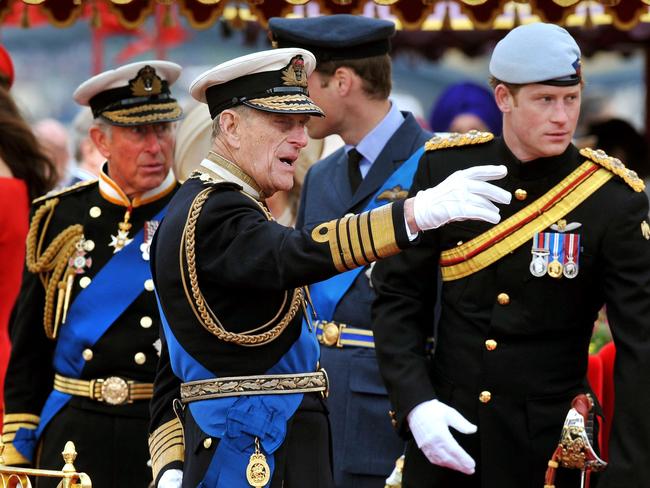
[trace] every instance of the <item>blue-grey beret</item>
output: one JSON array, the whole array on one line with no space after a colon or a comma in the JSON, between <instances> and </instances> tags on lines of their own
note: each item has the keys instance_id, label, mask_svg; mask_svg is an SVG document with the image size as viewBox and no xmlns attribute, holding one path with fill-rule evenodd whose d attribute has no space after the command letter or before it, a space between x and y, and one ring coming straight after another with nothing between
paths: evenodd
<instances>
[{"instance_id":1,"label":"blue-grey beret","mask_svg":"<svg viewBox=\"0 0 650 488\"><path fill-rule=\"evenodd\" d=\"M561 86L568 86L577 84L581 81L580 49L571 35L563 28L553 24L541 23L534 23L520 26L514 29L498 42L493 52L489 66L490 74L498 80L509 83L518 84L538 83Z\"/></svg>"},{"instance_id":2,"label":"blue-grey beret","mask_svg":"<svg viewBox=\"0 0 650 488\"><path fill-rule=\"evenodd\" d=\"M276 17L269 19L269 27L275 48L297 47L309 50L316 55L317 61L356 59L387 54L391 48L389 38L395 34L395 24L390 21L371 18L358 15L341 14L306 18L295 18L291 19Z\"/></svg>"}]
</instances>

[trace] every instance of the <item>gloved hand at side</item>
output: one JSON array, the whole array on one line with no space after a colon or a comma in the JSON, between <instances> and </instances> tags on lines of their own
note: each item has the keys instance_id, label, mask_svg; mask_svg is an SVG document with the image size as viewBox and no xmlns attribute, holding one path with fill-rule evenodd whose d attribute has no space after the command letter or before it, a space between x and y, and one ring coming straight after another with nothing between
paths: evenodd
<instances>
[{"instance_id":1,"label":"gloved hand at side","mask_svg":"<svg viewBox=\"0 0 650 488\"><path fill-rule=\"evenodd\" d=\"M417 405L406 417L411 431L418 446L430 462L434 464L459 471L466 474L474 474L476 463L466 451L462 449L449 430L449 426L464 434L472 434L477 431L477 427L469 422L455 409L435 399Z\"/></svg>"},{"instance_id":2,"label":"gloved hand at side","mask_svg":"<svg viewBox=\"0 0 650 488\"><path fill-rule=\"evenodd\" d=\"M167 469L162 475L158 483L157 488L180 488L182 485L183 476L183 472L178 469Z\"/></svg>"}]
</instances>

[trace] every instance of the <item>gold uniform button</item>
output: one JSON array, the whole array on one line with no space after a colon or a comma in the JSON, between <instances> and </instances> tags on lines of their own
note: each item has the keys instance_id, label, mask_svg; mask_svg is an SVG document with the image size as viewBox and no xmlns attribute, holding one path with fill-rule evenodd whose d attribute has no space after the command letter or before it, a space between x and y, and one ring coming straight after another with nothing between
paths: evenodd
<instances>
[{"instance_id":1,"label":"gold uniform button","mask_svg":"<svg viewBox=\"0 0 650 488\"><path fill-rule=\"evenodd\" d=\"M84 349L82 353L82 356L85 361L89 361L93 359L94 354L92 350L88 348L86 349Z\"/></svg>"},{"instance_id":2,"label":"gold uniform button","mask_svg":"<svg viewBox=\"0 0 650 488\"><path fill-rule=\"evenodd\" d=\"M485 341L485 346L488 351L494 351L497 347L497 343L496 341L492 339L489 339Z\"/></svg>"},{"instance_id":3,"label":"gold uniform button","mask_svg":"<svg viewBox=\"0 0 650 488\"><path fill-rule=\"evenodd\" d=\"M90 208L89 213L92 218L96 218L100 217L102 212L99 206L94 206Z\"/></svg>"},{"instance_id":4,"label":"gold uniform button","mask_svg":"<svg viewBox=\"0 0 650 488\"><path fill-rule=\"evenodd\" d=\"M209 436L208 438L204 439L203 443L203 447L206 449L209 449L212 445L212 440Z\"/></svg>"},{"instance_id":5,"label":"gold uniform button","mask_svg":"<svg viewBox=\"0 0 650 488\"><path fill-rule=\"evenodd\" d=\"M527 191L522 189L516 189L514 193L516 199L520 201L522 201L526 199L527 197Z\"/></svg>"},{"instance_id":6,"label":"gold uniform button","mask_svg":"<svg viewBox=\"0 0 650 488\"><path fill-rule=\"evenodd\" d=\"M143 316L140 320L140 326L146 329L151 327L153 323L153 321L151 317L147 316Z\"/></svg>"},{"instance_id":7,"label":"gold uniform button","mask_svg":"<svg viewBox=\"0 0 650 488\"><path fill-rule=\"evenodd\" d=\"M89 286L92 280L89 277L85 276L79 280L79 284L81 288L85 288Z\"/></svg>"},{"instance_id":8,"label":"gold uniform button","mask_svg":"<svg viewBox=\"0 0 650 488\"><path fill-rule=\"evenodd\" d=\"M479 400L483 403L487 403L490 402L491 398L491 392L487 391L482 391L479 396Z\"/></svg>"},{"instance_id":9,"label":"gold uniform button","mask_svg":"<svg viewBox=\"0 0 650 488\"><path fill-rule=\"evenodd\" d=\"M89 239L87 240L85 240L83 244L83 247L85 251L90 252L95 248L95 242Z\"/></svg>"},{"instance_id":10,"label":"gold uniform button","mask_svg":"<svg viewBox=\"0 0 650 488\"><path fill-rule=\"evenodd\" d=\"M510 302L510 298L508 294L504 293L500 293L497 297L497 302L501 305L508 305Z\"/></svg>"},{"instance_id":11,"label":"gold uniform button","mask_svg":"<svg viewBox=\"0 0 650 488\"><path fill-rule=\"evenodd\" d=\"M141 365L145 363L146 361L146 356L144 353L140 352L139 352L135 354L134 359L136 363L136 364Z\"/></svg>"},{"instance_id":12,"label":"gold uniform button","mask_svg":"<svg viewBox=\"0 0 650 488\"><path fill-rule=\"evenodd\" d=\"M153 291L154 289L154 283L152 279L148 279L144 282L144 286L145 290L149 291Z\"/></svg>"}]
</instances>

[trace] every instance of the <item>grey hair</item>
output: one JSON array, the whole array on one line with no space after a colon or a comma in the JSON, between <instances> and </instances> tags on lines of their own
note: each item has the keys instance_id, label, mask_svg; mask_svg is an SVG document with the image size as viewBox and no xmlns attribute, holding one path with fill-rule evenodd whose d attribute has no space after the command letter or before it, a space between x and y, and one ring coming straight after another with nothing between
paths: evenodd
<instances>
[{"instance_id":1,"label":"grey hair","mask_svg":"<svg viewBox=\"0 0 650 488\"><path fill-rule=\"evenodd\" d=\"M229 109L237 113L242 117L247 117L252 116L258 113L258 110L252 108L245 105L238 105ZM221 112L212 120L212 135L211 133L212 140L216 139L221 133L220 120Z\"/></svg>"}]
</instances>

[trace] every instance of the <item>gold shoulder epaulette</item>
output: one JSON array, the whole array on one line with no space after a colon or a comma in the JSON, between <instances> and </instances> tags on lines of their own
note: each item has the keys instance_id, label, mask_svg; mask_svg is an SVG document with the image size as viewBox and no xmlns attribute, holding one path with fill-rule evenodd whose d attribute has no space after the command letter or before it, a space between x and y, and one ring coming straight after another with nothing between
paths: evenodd
<instances>
[{"instance_id":1,"label":"gold shoulder epaulette","mask_svg":"<svg viewBox=\"0 0 650 488\"><path fill-rule=\"evenodd\" d=\"M64 188L52 190L44 195L37 198L32 201L32 205L46 200L51 198L56 197L74 192L78 190L94 184L98 184L98 179L89 180L81 181L73 185Z\"/></svg>"},{"instance_id":2,"label":"gold shoulder epaulette","mask_svg":"<svg viewBox=\"0 0 650 488\"><path fill-rule=\"evenodd\" d=\"M435 135L425 143L425 151L431 151L439 149L465 146L485 143L491 141L494 137L493 133L475 130L471 130L465 133L450 133L443 135Z\"/></svg>"},{"instance_id":3,"label":"gold shoulder epaulette","mask_svg":"<svg viewBox=\"0 0 650 488\"><path fill-rule=\"evenodd\" d=\"M595 150L591 148L584 148L579 151L581 155L600 165L621 178L636 192L642 192L645 188L645 184L635 171L626 168L620 159L609 156L602 150Z\"/></svg>"}]
</instances>

